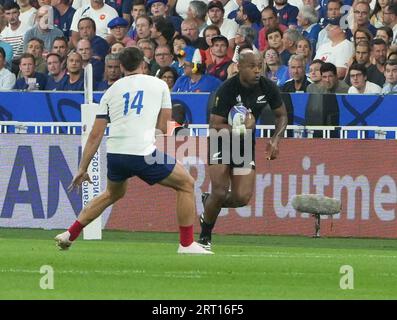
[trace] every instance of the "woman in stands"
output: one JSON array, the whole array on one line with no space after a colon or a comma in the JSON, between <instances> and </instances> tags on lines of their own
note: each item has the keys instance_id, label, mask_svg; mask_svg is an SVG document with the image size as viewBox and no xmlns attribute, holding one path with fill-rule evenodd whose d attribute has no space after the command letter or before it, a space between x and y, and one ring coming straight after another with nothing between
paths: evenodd
<instances>
[{"instance_id":1,"label":"woman in stands","mask_svg":"<svg viewBox=\"0 0 397 320\"><path fill-rule=\"evenodd\" d=\"M280 56L277 50L273 48L269 48L264 51L263 56L264 62L263 67L264 65L264 76L276 83L279 87L283 85L288 79L288 67L282 64L281 65Z\"/></svg>"}]
</instances>

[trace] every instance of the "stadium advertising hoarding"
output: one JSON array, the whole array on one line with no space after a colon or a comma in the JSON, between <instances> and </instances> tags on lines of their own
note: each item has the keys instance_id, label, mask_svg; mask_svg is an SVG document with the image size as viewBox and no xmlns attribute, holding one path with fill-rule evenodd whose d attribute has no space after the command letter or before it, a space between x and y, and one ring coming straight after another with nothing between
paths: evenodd
<instances>
[{"instance_id":1,"label":"stadium advertising hoarding","mask_svg":"<svg viewBox=\"0 0 397 320\"><path fill-rule=\"evenodd\" d=\"M397 140L358 140L286 139L282 141L280 157L275 161L266 161L264 156L266 139L258 139L256 153L256 172L255 193L248 206L236 209L223 209L215 229L215 233L236 234L289 234L312 235L314 231L314 220L309 214L296 212L292 207L291 199L295 194L308 193L319 193L342 200L342 213L331 218L323 217L321 224L321 235L326 236L397 238L397 162L396 158ZM65 192L77 167L81 151L79 136L0 135L0 227L64 228L73 222L81 207L81 196ZM176 231L175 197L172 192L159 186L150 187L138 179L131 179L126 196L105 213L103 220L106 229L114 229L136 231ZM175 154L178 159L184 163L196 180L196 202L198 213L202 213L201 192L210 189L206 154L207 138L188 138L178 143L174 151L174 137L158 141L159 148ZM106 168L105 156L101 156L101 167ZM101 179L105 180L105 170L101 170Z\"/></svg>"}]
</instances>

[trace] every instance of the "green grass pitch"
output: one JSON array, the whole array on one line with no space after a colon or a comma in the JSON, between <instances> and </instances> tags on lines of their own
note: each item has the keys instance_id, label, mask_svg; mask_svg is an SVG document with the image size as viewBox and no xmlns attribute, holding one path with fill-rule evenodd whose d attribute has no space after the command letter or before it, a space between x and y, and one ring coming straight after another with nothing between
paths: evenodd
<instances>
[{"instance_id":1,"label":"green grass pitch","mask_svg":"<svg viewBox=\"0 0 397 320\"><path fill-rule=\"evenodd\" d=\"M178 234L104 231L103 241L83 241L80 236L69 251L57 251L53 238L59 230L0 229L0 299L165 299L169 300L202 299L243 299L397 299L397 240L334 238L313 239L308 237L278 236L232 236L214 235L214 256L182 256L177 254ZM40 279L46 275L39 272L43 265L50 265L54 271L54 288L45 290L40 287ZM353 267L353 289L340 289L340 282L344 274L340 272L344 264Z\"/></svg>"}]
</instances>

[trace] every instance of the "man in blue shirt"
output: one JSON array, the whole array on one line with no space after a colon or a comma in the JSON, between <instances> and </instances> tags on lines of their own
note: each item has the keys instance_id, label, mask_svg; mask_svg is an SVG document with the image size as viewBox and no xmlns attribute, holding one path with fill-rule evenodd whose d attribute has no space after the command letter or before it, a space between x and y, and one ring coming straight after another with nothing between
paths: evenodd
<instances>
[{"instance_id":1,"label":"man in blue shirt","mask_svg":"<svg viewBox=\"0 0 397 320\"><path fill-rule=\"evenodd\" d=\"M278 18L280 23L285 25L286 26L293 25L297 25L297 16L299 12L298 8L289 4L286 0L274 0L274 7L277 13Z\"/></svg>"},{"instance_id":2,"label":"man in blue shirt","mask_svg":"<svg viewBox=\"0 0 397 320\"><path fill-rule=\"evenodd\" d=\"M122 75L120 67L120 63L119 56L118 54L110 54L106 56L105 61L105 77L104 75L105 80L99 83L96 89L98 91L104 91L108 89L111 85L119 79L120 79Z\"/></svg>"},{"instance_id":3,"label":"man in blue shirt","mask_svg":"<svg viewBox=\"0 0 397 320\"><path fill-rule=\"evenodd\" d=\"M177 79L172 91L175 92L212 92L216 90L222 83L219 79L215 77L210 75L204 74L206 65L202 64L200 50L190 46L185 46L184 51L186 52L184 69L185 69L184 75Z\"/></svg>"},{"instance_id":4,"label":"man in blue shirt","mask_svg":"<svg viewBox=\"0 0 397 320\"><path fill-rule=\"evenodd\" d=\"M44 90L47 82L47 77L43 74L35 71L35 58L32 54L28 53L24 53L21 57L20 62L20 69L22 76L21 78L17 79L14 89L25 90Z\"/></svg>"},{"instance_id":5,"label":"man in blue shirt","mask_svg":"<svg viewBox=\"0 0 397 320\"><path fill-rule=\"evenodd\" d=\"M80 19L78 23L78 27L79 35L80 39L86 39L90 41L93 52L93 56L100 60L104 60L105 56L109 53L109 45L106 40L96 35L96 25L94 20L88 17L83 17L85 18ZM77 41L74 45L77 47Z\"/></svg>"},{"instance_id":6,"label":"man in blue shirt","mask_svg":"<svg viewBox=\"0 0 397 320\"><path fill-rule=\"evenodd\" d=\"M51 2L52 6L53 6L54 22L54 26L61 30L64 34L64 36L68 41L71 34L71 33L70 29L74 14L76 10L70 5L70 1L68 0L56 0Z\"/></svg>"},{"instance_id":7,"label":"man in blue shirt","mask_svg":"<svg viewBox=\"0 0 397 320\"><path fill-rule=\"evenodd\" d=\"M67 62L67 76L65 80L59 90L66 91L84 91L84 77L82 65L82 58L80 54L76 52L73 52L68 55Z\"/></svg>"}]
</instances>

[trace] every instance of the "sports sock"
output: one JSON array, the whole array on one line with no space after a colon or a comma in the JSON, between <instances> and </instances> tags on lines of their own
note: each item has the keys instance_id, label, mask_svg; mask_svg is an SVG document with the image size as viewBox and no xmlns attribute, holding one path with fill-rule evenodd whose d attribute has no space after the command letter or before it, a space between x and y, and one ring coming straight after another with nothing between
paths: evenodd
<instances>
[{"instance_id":1,"label":"sports sock","mask_svg":"<svg viewBox=\"0 0 397 320\"><path fill-rule=\"evenodd\" d=\"M185 247L189 246L193 243L194 239L193 230L193 225L189 226L179 226L180 232L180 244Z\"/></svg>"},{"instance_id":2,"label":"sports sock","mask_svg":"<svg viewBox=\"0 0 397 320\"><path fill-rule=\"evenodd\" d=\"M69 239L70 241L74 241L79 235L84 227L77 219L73 224L68 230L70 233L71 234Z\"/></svg>"},{"instance_id":3,"label":"sports sock","mask_svg":"<svg viewBox=\"0 0 397 320\"><path fill-rule=\"evenodd\" d=\"M202 230L201 228L200 238L206 237L207 238L211 239L212 230L214 227L215 223L210 224L206 223L202 218L200 222Z\"/></svg>"}]
</instances>

